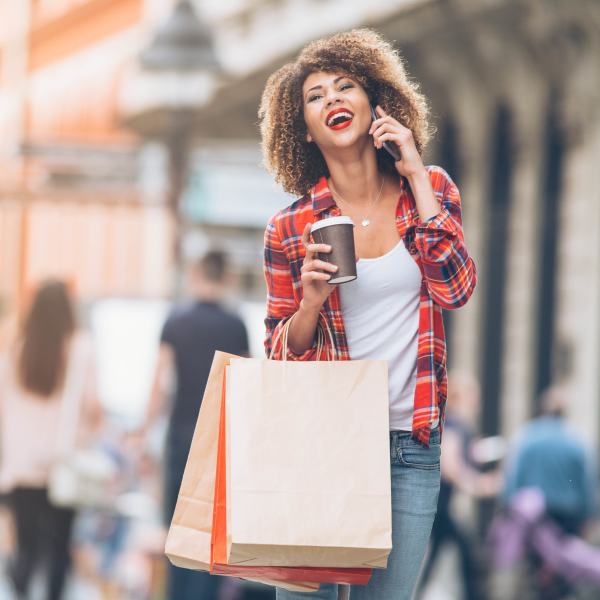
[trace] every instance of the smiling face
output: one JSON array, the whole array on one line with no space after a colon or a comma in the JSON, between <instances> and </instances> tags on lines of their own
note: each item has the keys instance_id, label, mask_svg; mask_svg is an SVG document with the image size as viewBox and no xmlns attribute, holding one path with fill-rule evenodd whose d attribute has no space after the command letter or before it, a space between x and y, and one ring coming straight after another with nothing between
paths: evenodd
<instances>
[{"instance_id":1,"label":"smiling face","mask_svg":"<svg viewBox=\"0 0 600 600\"><path fill-rule=\"evenodd\" d=\"M303 96L304 118L307 128L309 139L315 142L321 150L349 147L366 138L372 121L368 96L364 88L357 82L351 78L341 73L317 72L310 74L303 83Z\"/></svg>"}]
</instances>

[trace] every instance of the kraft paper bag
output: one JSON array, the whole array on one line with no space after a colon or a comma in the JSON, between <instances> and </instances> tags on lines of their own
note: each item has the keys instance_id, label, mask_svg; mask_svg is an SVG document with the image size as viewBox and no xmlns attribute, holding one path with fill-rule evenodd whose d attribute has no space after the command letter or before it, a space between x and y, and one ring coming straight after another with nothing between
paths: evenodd
<instances>
[{"instance_id":1,"label":"kraft paper bag","mask_svg":"<svg viewBox=\"0 0 600 600\"><path fill-rule=\"evenodd\" d=\"M242 577L242 578L259 577L263 580L280 582L280 586L286 585L281 582L294 582L331 583L340 583L358 585L366 585L370 579L372 570L364 568L295 567L232 565L227 565L227 545L226 514L228 500L226 493L226 414L225 409L226 385L223 385L220 418L213 518L211 552L211 561L210 572L214 574Z\"/></svg>"},{"instance_id":2,"label":"kraft paper bag","mask_svg":"<svg viewBox=\"0 0 600 600\"><path fill-rule=\"evenodd\" d=\"M197 421L174 513L166 541L165 552L171 563L179 567L206 571L210 571L212 526L220 416L225 368L234 355L217 351L214 356ZM292 591L313 591L319 587L313 583L295 582L280 583L264 577L248 578L247 579L270 585L278 585Z\"/></svg>"},{"instance_id":3,"label":"kraft paper bag","mask_svg":"<svg viewBox=\"0 0 600 600\"><path fill-rule=\"evenodd\" d=\"M387 362L383 361L321 361L299 362L252 359L231 359L227 376L226 414L227 428L227 505L227 564L232 565L385 568L391 548L391 498Z\"/></svg>"},{"instance_id":4,"label":"kraft paper bag","mask_svg":"<svg viewBox=\"0 0 600 600\"><path fill-rule=\"evenodd\" d=\"M223 379L225 367L235 355L217 351L213 359L191 445L174 513L166 541L165 552L171 563L179 567L209 571L210 567L212 527L218 440Z\"/></svg>"}]
</instances>

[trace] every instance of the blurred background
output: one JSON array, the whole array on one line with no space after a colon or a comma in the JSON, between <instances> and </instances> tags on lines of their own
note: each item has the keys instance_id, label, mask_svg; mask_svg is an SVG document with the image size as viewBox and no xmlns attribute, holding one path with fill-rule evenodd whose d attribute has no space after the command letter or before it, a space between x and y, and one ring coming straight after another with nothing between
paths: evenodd
<instances>
[{"instance_id":1,"label":"blurred background","mask_svg":"<svg viewBox=\"0 0 600 600\"><path fill-rule=\"evenodd\" d=\"M39 284L50 276L66 280L76 299L79 319L91 333L97 362L98 395L104 411L121 433L134 431L144 423L162 327L173 300L186 295L185 266L215 246L229 253L232 277L226 303L240 314L248 330L251 355L261 356L265 289L262 274L262 237L267 218L291 201L273 182L261 164L256 108L267 77L311 39L359 26L373 27L397 45L430 102L437 131L424 162L444 166L461 190L466 241L479 269L479 285L469 305L446 316L449 368L471 374L481 386L481 409L475 427L479 435L510 440L540 409L540 393L552 384L568 390L567 421L599 459L600 423L600 188L597 183L600 154L600 2L589 0L0 0L0 348L8 348ZM161 529L155 508L135 504L137 535L131 537L130 565L112 592L115 598L162 598ZM461 598L451 550L427 582L431 599ZM458 515L476 531L486 526L489 502L457 497ZM96 588L83 559L78 563L70 598L94 598ZM4 555L8 556L13 541L8 511L1 534ZM8 586L0 597L11 598ZM145 584L128 585L137 577Z\"/></svg>"}]
</instances>

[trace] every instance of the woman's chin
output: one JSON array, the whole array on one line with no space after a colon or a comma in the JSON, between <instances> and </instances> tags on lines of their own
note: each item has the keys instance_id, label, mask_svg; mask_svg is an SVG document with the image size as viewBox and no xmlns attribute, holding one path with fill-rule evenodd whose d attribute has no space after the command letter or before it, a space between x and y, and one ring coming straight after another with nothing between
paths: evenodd
<instances>
[{"instance_id":1,"label":"woman's chin","mask_svg":"<svg viewBox=\"0 0 600 600\"><path fill-rule=\"evenodd\" d=\"M344 138L340 137L333 140L328 145L328 150L336 152L350 153L351 152L360 153L364 152L365 147L373 147L372 143L364 143L367 141L355 135Z\"/></svg>"}]
</instances>

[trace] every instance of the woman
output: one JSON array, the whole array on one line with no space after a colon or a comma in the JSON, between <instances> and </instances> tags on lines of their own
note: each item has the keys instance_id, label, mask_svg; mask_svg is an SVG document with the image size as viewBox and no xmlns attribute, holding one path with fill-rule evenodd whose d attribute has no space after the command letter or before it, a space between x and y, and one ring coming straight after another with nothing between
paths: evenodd
<instances>
[{"instance_id":1,"label":"woman","mask_svg":"<svg viewBox=\"0 0 600 600\"><path fill-rule=\"evenodd\" d=\"M442 168L424 166L420 155L429 137L427 102L408 78L400 58L390 45L374 32L358 29L309 44L294 63L286 65L269 78L259 111L266 164L286 191L302 197L270 219L265 235L265 274L268 291L266 348L268 354L283 325L291 318L287 352L291 360L316 360L316 328L331 329L336 359L386 359L389 364L390 414L390 441L392 465L392 526L393 548L386 570L375 571L368 586L351 588L351 600L409 600L413 592L434 519L440 483L440 440L446 396L446 357L442 310L464 306L476 284L476 271L463 240L459 191ZM310 242L311 223L339 214L353 218L358 278L339 287L326 283L336 268L322 258L331 248ZM312 596L329 600L336 597L336 586L324 586ZM287 600L305 596L278 590L278 598ZM382 144L391 144L401 158L396 161ZM371 105L375 107L377 119L372 121ZM281 358L281 348L276 348L275 358Z\"/></svg>"},{"instance_id":2,"label":"woman","mask_svg":"<svg viewBox=\"0 0 600 600\"><path fill-rule=\"evenodd\" d=\"M8 572L19 597L25 597L39 560L47 557L48 569L47 599L57 600L61 597L70 563L69 545L75 510L53 506L48 499L48 482L52 466L57 459L67 433L63 429L64 410L78 405L80 415L79 424L91 428L96 427L100 417L100 409L95 397L90 348L86 339L76 333L75 315L66 285L59 281L48 281L39 287L25 320L22 333L0 365L0 488L9 495L16 528L16 555ZM84 372L74 379L82 381L80 385L70 388L69 394L77 394L76 398L67 397L64 384L72 372L71 365Z\"/></svg>"}]
</instances>

